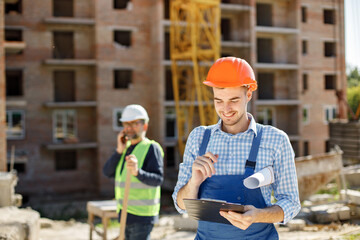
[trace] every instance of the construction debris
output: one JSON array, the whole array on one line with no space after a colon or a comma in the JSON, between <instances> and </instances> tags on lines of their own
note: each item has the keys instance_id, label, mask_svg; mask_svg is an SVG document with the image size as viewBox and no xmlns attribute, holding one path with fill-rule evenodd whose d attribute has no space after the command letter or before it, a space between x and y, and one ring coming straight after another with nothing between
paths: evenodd
<instances>
[{"instance_id":1,"label":"construction debris","mask_svg":"<svg viewBox=\"0 0 360 240\"><path fill-rule=\"evenodd\" d=\"M341 193L340 191L341 196L348 200L349 202L357 205L360 206L360 191L358 191L349 189L347 190L341 190Z\"/></svg>"},{"instance_id":2,"label":"construction debris","mask_svg":"<svg viewBox=\"0 0 360 240\"><path fill-rule=\"evenodd\" d=\"M359 188L360 186L360 164L356 164L358 165L354 165L346 167L343 170L348 187L353 188Z\"/></svg>"},{"instance_id":3,"label":"construction debris","mask_svg":"<svg viewBox=\"0 0 360 240\"><path fill-rule=\"evenodd\" d=\"M0 209L0 239L9 240L38 240L39 238L40 225L39 224L40 214L32 209L19 209L15 207L4 207Z\"/></svg>"},{"instance_id":4,"label":"construction debris","mask_svg":"<svg viewBox=\"0 0 360 240\"><path fill-rule=\"evenodd\" d=\"M324 224L333 222L337 222L341 220L349 220L350 218L350 209L349 207L342 204L334 203L336 204L330 204L322 205L311 207L311 211L312 211L315 217L316 223Z\"/></svg>"},{"instance_id":5,"label":"construction debris","mask_svg":"<svg viewBox=\"0 0 360 240\"><path fill-rule=\"evenodd\" d=\"M286 226L289 228L289 231L302 231L306 226L306 221L302 219L293 219L289 221Z\"/></svg>"},{"instance_id":6,"label":"construction debris","mask_svg":"<svg viewBox=\"0 0 360 240\"><path fill-rule=\"evenodd\" d=\"M20 206L22 201L22 199L21 195L17 194L15 194L15 190L14 190L18 180L16 173L12 172L0 172L0 193L1 191L0 198L0 207L11 206Z\"/></svg>"},{"instance_id":7,"label":"construction debris","mask_svg":"<svg viewBox=\"0 0 360 240\"><path fill-rule=\"evenodd\" d=\"M342 160L342 151L338 148L334 149L336 150L328 153L325 153L296 158L295 161L298 178L299 192L301 201L308 199L312 195L314 194L332 180L340 175L343 167Z\"/></svg>"}]
</instances>

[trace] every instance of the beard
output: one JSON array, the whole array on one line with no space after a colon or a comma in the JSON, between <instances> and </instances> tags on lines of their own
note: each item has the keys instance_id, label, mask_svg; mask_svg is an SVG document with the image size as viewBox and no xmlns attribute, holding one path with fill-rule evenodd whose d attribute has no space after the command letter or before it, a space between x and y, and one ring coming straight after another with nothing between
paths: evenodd
<instances>
[{"instance_id":1,"label":"beard","mask_svg":"<svg viewBox=\"0 0 360 240\"><path fill-rule=\"evenodd\" d=\"M128 133L127 131L126 135L129 140L137 139L140 138L140 134L135 132Z\"/></svg>"}]
</instances>

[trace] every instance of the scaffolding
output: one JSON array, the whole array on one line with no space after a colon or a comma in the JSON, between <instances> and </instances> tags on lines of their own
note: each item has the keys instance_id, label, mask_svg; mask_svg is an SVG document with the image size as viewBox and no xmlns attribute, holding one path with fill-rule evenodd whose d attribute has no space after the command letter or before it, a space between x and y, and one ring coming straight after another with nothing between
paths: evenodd
<instances>
[{"instance_id":1,"label":"scaffolding","mask_svg":"<svg viewBox=\"0 0 360 240\"><path fill-rule=\"evenodd\" d=\"M198 115L201 125L208 125L216 123L217 117L213 104L211 88L205 86L201 83L205 78L211 64L219 57L220 49L220 0L172 0L170 3L170 52L173 89L175 104L177 129L179 152L183 154L186 140L193 127L194 120Z\"/></svg>"}]
</instances>

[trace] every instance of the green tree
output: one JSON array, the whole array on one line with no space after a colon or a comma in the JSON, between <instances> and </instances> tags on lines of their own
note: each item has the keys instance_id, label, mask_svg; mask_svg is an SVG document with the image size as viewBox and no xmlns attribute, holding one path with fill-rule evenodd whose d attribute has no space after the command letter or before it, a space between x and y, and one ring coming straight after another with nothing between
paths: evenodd
<instances>
[{"instance_id":1,"label":"green tree","mask_svg":"<svg viewBox=\"0 0 360 240\"><path fill-rule=\"evenodd\" d=\"M360 73L358 67L348 67L347 81L348 85L347 94L347 100L348 102L350 107L355 114L360 103Z\"/></svg>"},{"instance_id":2,"label":"green tree","mask_svg":"<svg viewBox=\"0 0 360 240\"><path fill-rule=\"evenodd\" d=\"M348 71L347 78L348 88L359 86L360 82L360 73L358 67L348 67Z\"/></svg>"},{"instance_id":3,"label":"green tree","mask_svg":"<svg viewBox=\"0 0 360 240\"><path fill-rule=\"evenodd\" d=\"M360 102L360 85L357 86L351 87L347 89L347 100L350 106L350 107L355 114L357 109Z\"/></svg>"}]
</instances>

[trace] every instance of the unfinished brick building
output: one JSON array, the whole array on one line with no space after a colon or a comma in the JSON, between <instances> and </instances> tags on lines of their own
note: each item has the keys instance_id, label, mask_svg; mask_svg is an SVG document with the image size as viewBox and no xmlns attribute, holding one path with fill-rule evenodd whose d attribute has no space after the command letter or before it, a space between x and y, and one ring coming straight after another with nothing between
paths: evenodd
<instances>
[{"instance_id":1,"label":"unfinished brick building","mask_svg":"<svg viewBox=\"0 0 360 240\"><path fill-rule=\"evenodd\" d=\"M169 0L5 0L6 101L7 145L9 160L11 147L15 145L15 166L19 174L18 192L25 196L25 200L61 198L71 197L76 198L109 197L113 196L113 182L102 175L102 166L115 148L116 135L121 127L118 120L122 110L128 104L137 103L143 105L148 111L151 119L148 136L160 142L166 151L166 175L176 176L176 170L181 158L176 149L177 142L175 104L172 96L169 45ZM287 132L298 156L323 152L327 151L328 129L327 122L336 116L339 110L335 91L346 91L344 47L344 31L343 0L222 0L221 5L221 55L243 57L255 68L259 85L250 110L260 123L273 125ZM163 186L171 188L171 180L166 180Z\"/></svg>"}]
</instances>

